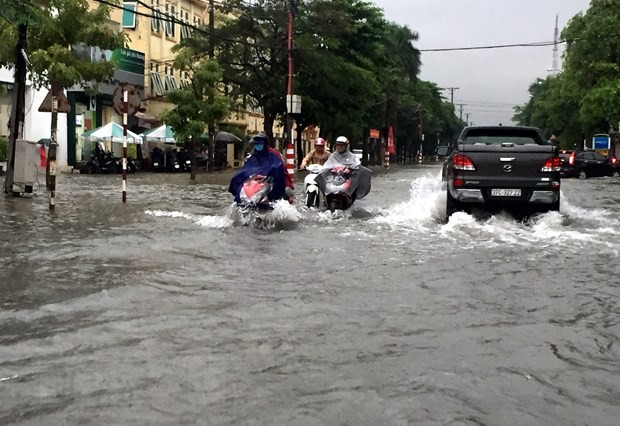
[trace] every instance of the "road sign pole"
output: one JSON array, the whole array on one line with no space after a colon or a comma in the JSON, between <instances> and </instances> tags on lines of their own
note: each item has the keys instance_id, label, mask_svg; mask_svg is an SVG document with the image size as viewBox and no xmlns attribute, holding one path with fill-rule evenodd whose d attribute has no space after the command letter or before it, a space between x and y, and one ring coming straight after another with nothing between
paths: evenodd
<instances>
[{"instance_id":1,"label":"road sign pole","mask_svg":"<svg viewBox=\"0 0 620 426\"><path fill-rule=\"evenodd\" d=\"M127 90L123 90L123 102L122 106L123 114L123 148L122 171L122 203L126 203L126 192L127 184L126 186L127 166L127 135L128 113L128 94Z\"/></svg>"}]
</instances>

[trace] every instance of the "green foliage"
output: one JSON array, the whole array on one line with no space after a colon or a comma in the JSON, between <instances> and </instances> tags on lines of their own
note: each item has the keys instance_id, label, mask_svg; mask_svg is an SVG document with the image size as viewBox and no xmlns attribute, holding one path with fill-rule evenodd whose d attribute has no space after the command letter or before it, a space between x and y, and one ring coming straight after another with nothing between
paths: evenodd
<instances>
[{"instance_id":1,"label":"green foliage","mask_svg":"<svg viewBox=\"0 0 620 426\"><path fill-rule=\"evenodd\" d=\"M185 88L169 92L166 96L170 102L177 106L167 111L162 115L161 120L170 126L175 133L178 140L183 141L189 140L190 136L196 142L204 131L207 123L219 121L227 116L229 109L229 99L218 94L215 88L223 75L217 62L206 59L194 66L193 55L189 49L183 49L178 54L174 64L175 68L184 71L192 71L191 85Z\"/></svg>"},{"instance_id":2,"label":"green foliage","mask_svg":"<svg viewBox=\"0 0 620 426\"><path fill-rule=\"evenodd\" d=\"M22 0L18 4L9 0L0 0L0 8L10 24L3 20L0 26L0 35L3 41L0 48L0 65L11 65L14 61L14 49L17 39L16 26L11 24L26 23L28 27L27 53L30 62L29 69L30 77L36 87L50 86L53 81L66 88L79 84L87 85L108 78L113 74L115 67L114 62L92 62L88 59L80 58L72 48L79 45L94 46L111 50L124 46L126 39L125 34L113 30L109 23L109 6L99 4L94 10L89 10L88 0Z\"/></svg>"},{"instance_id":3,"label":"green foliage","mask_svg":"<svg viewBox=\"0 0 620 426\"><path fill-rule=\"evenodd\" d=\"M417 34L409 28L387 21L381 9L371 2L362 0L310 0L299 4L299 12L294 20L293 52L294 64L293 93L301 95L303 102L301 115L294 117L300 130L311 124L319 126L324 137L331 138L343 133L353 140L360 138L367 127L383 127L387 122L398 127L416 129L415 119L401 112L401 101L414 97L418 72L420 68L420 54L413 44L417 39ZM287 79L287 25L289 0L260 0L250 4L241 0L231 0L215 4L224 17L212 40L202 35L183 41L181 45L192 50L196 58L207 55L210 42L215 43L216 56L223 69L223 81L230 95L239 102L237 108L242 108L249 102L261 107L265 116L265 132L271 136L273 122L284 117L286 110L285 99ZM449 126L457 121L452 108L445 103L437 91L427 107L428 114L436 117L437 126Z\"/></svg>"},{"instance_id":4,"label":"green foliage","mask_svg":"<svg viewBox=\"0 0 620 426\"><path fill-rule=\"evenodd\" d=\"M543 128L548 134L555 133L568 146L578 143L585 137L590 137L593 133L607 132L611 126L616 127L620 117L620 31L617 26L620 21L620 11L615 0L592 0L588 10L573 17L562 32L562 37L568 41L564 58L564 71L556 77L550 77L544 80L538 79L530 88L530 99L527 104L517 107L514 118L518 123Z\"/></svg>"}]
</instances>

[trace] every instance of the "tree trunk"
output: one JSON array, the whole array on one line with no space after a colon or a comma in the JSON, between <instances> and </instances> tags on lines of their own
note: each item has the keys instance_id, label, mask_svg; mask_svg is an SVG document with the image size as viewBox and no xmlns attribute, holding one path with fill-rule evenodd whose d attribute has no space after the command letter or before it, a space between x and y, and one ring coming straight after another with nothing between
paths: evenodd
<instances>
[{"instance_id":1,"label":"tree trunk","mask_svg":"<svg viewBox=\"0 0 620 426\"><path fill-rule=\"evenodd\" d=\"M190 156L191 168L190 179L191 183L196 181L197 164L196 154L196 151L200 137L200 135L197 135L192 137L190 147Z\"/></svg>"},{"instance_id":2,"label":"tree trunk","mask_svg":"<svg viewBox=\"0 0 620 426\"><path fill-rule=\"evenodd\" d=\"M275 143L273 139L273 127L275 120L275 115L271 114L265 114L264 121L264 132L268 137L270 141L272 147L275 147Z\"/></svg>"},{"instance_id":3,"label":"tree trunk","mask_svg":"<svg viewBox=\"0 0 620 426\"><path fill-rule=\"evenodd\" d=\"M308 124L300 124L298 123L296 127L297 135L296 134L297 150L297 165L300 166L305 156L304 154L303 147L302 133L306 129L307 125Z\"/></svg>"}]
</instances>

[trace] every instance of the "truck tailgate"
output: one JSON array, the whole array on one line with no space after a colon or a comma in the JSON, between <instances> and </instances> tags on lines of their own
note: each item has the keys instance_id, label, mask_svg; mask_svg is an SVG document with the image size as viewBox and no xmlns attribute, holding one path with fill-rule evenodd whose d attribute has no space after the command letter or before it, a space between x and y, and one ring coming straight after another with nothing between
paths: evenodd
<instances>
[{"instance_id":1,"label":"truck tailgate","mask_svg":"<svg viewBox=\"0 0 620 426\"><path fill-rule=\"evenodd\" d=\"M475 179L475 186L498 187L512 187L516 185L520 187L535 187L540 186L541 178L551 175L540 171L548 158L554 155L555 147L548 145L541 145L533 144L523 145L505 144L501 145L493 144L459 144L459 151L469 157L473 162L476 168L476 172L456 172L466 180L465 185L467 186L467 179Z\"/></svg>"}]
</instances>

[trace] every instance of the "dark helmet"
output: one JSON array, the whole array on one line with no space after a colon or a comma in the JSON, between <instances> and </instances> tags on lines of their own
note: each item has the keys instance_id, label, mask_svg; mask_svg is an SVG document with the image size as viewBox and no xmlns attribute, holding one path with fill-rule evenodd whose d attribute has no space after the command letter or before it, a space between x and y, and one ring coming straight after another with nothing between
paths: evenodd
<instances>
[{"instance_id":1,"label":"dark helmet","mask_svg":"<svg viewBox=\"0 0 620 426\"><path fill-rule=\"evenodd\" d=\"M262 133L253 136L251 140L250 139L250 144L255 145L253 144L262 143L266 145L269 145L269 138L266 134Z\"/></svg>"}]
</instances>

